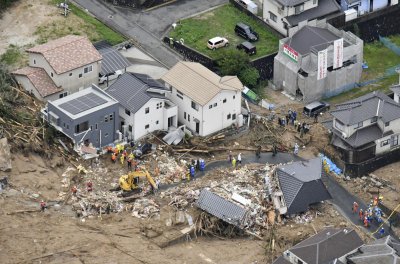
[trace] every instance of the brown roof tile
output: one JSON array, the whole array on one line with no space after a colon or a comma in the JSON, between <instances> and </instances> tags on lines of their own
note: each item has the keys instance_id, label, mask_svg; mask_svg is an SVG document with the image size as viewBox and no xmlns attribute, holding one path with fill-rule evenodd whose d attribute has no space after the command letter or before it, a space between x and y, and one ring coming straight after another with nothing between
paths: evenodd
<instances>
[{"instance_id":1,"label":"brown roof tile","mask_svg":"<svg viewBox=\"0 0 400 264\"><path fill-rule=\"evenodd\" d=\"M29 66L17 70L13 72L14 75L18 75L25 76L30 80L33 85L37 90L42 97L45 97L63 90L62 88L56 86L52 79L47 74L44 69L40 68L30 67Z\"/></svg>"},{"instance_id":2,"label":"brown roof tile","mask_svg":"<svg viewBox=\"0 0 400 264\"><path fill-rule=\"evenodd\" d=\"M83 66L101 60L102 58L101 54L97 51L90 41L84 36L69 35L64 37L54 40L48 42L48 43L37 46L27 50L27 52L38 53L42 54L57 74L60 74Z\"/></svg>"}]
</instances>

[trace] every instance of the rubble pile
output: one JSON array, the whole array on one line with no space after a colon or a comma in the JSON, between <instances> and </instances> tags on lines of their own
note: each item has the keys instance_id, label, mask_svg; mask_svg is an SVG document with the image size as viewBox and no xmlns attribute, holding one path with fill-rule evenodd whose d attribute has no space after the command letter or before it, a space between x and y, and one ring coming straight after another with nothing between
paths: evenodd
<instances>
[{"instance_id":1,"label":"rubble pile","mask_svg":"<svg viewBox=\"0 0 400 264\"><path fill-rule=\"evenodd\" d=\"M86 193L82 192L78 192L77 195L71 198L73 204L72 207L76 212L78 216L84 218L92 215L96 215L107 214L113 212L120 212L125 209L125 205L121 203L115 192L101 191L92 192Z\"/></svg>"},{"instance_id":2,"label":"rubble pile","mask_svg":"<svg viewBox=\"0 0 400 264\"><path fill-rule=\"evenodd\" d=\"M151 218L159 215L160 210L159 206L154 200L145 198L140 198L142 199L137 199L134 203L132 207L132 216L139 218Z\"/></svg>"},{"instance_id":3,"label":"rubble pile","mask_svg":"<svg viewBox=\"0 0 400 264\"><path fill-rule=\"evenodd\" d=\"M153 154L154 163L158 169L158 175L154 175L154 179L155 178L160 181L161 184L168 184L180 182L183 179L185 179L187 170L186 161L181 159L180 164L174 159L176 158L169 156L166 152L158 155Z\"/></svg>"}]
</instances>

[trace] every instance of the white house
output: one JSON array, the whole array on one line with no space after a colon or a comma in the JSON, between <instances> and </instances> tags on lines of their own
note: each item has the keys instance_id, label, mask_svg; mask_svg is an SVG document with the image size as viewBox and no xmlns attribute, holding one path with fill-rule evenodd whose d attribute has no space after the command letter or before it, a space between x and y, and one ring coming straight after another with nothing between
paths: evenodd
<instances>
[{"instance_id":1,"label":"white house","mask_svg":"<svg viewBox=\"0 0 400 264\"><path fill-rule=\"evenodd\" d=\"M272 27L285 36L289 36L288 29L295 26L296 26L301 22L325 18L331 15L339 13L341 9L338 3L334 0L263 0L263 19Z\"/></svg>"},{"instance_id":2,"label":"white house","mask_svg":"<svg viewBox=\"0 0 400 264\"><path fill-rule=\"evenodd\" d=\"M29 57L29 66L15 71L13 73L18 83L23 86L25 90L32 93L38 98L45 101L51 101L60 98L88 87L92 84L98 84L99 71L101 67L101 61L102 57L89 40L83 36L70 35L54 40L27 50Z\"/></svg>"},{"instance_id":3,"label":"white house","mask_svg":"<svg viewBox=\"0 0 400 264\"><path fill-rule=\"evenodd\" d=\"M227 76L221 77L208 69L199 63L180 61L161 78L172 92L165 95L178 106L178 118L179 122L185 125L188 129L201 136L206 136L230 126L233 124L238 124L238 118L241 113L241 93L243 86L239 79L235 76Z\"/></svg>"},{"instance_id":4,"label":"white house","mask_svg":"<svg viewBox=\"0 0 400 264\"><path fill-rule=\"evenodd\" d=\"M130 140L137 140L151 132L158 130L167 130L171 127L177 127L178 119L178 109L175 104L165 97L165 94L171 92L165 86L145 75L127 72L120 76L110 87L106 89L106 93L116 99L119 103L120 131Z\"/></svg>"}]
</instances>

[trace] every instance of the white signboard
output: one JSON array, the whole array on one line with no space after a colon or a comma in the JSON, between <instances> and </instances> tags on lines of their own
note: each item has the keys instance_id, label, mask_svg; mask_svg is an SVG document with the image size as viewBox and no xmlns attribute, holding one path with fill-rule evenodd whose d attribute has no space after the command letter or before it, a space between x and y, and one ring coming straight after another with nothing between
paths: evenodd
<instances>
[{"instance_id":1,"label":"white signboard","mask_svg":"<svg viewBox=\"0 0 400 264\"><path fill-rule=\"evenodd\" d=\"M339 39L334 41L334 47L333 64L333 69L339 68L343 66L343 38Z\"/></svg>"},{"instance_id":2,"label":"white signboard","mask_svg":"<svg viewBox=\"0 0 400 264\"><path fill-rule=\"evenodd\" d=\"M326 48L325 50L319 51L318 54L318 67L317 76L317 80L320 80L326 77L327 75L327 55L328 53Z\"/></svg>"}]
</instances>

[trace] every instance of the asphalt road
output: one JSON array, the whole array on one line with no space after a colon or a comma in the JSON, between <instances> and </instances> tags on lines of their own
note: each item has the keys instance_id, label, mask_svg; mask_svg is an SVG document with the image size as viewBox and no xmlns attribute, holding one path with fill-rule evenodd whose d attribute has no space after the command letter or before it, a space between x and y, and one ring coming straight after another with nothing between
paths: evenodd
<instances>
[{"instance_id":1,"label":"asphalt road","mask_svg":"<svg viewBox=\"0 0 400 264\"><path fill-rule=\"evenodd\" d=\"M140 48L153 57L166 67L170 68L178 62L182 58L163 44L162 43L162 37L171 25L178 20L190 16L226 2L228 0L181 0L171 4L146 12L134 9L115 7L98 0L75 0L73 1L82 7L101 21L115 30L120 32L130 38L134 39L140 44Z\"/></svg>"}]
</instances>

